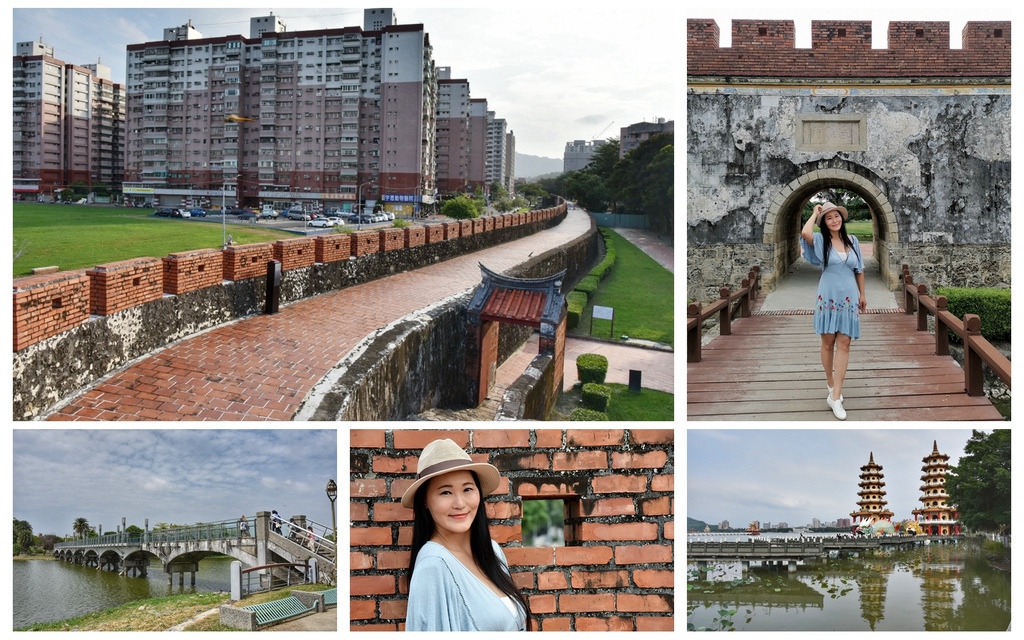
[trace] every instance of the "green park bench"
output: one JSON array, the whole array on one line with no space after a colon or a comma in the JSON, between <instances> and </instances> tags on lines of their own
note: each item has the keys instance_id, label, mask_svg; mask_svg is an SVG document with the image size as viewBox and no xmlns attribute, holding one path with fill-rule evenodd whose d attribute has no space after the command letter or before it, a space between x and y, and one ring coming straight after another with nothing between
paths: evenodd
<instances>
[{"instance_id":1,"label":"green park bench","mask_svg":"<svg viewBox=\"0 0 1024 640\"><path fill-rule=\"evenodd\" d=\"M318 607L315 603L307 608L303 603L292 595L283 599L265 603L244 606L239 608L255 612L257 625L260 626L285 620L289 618L313 611Z\"/></svg>"},{"instance_id":2,"label":"green park bench","mask_svg":"<svg viewBox=\"0 0 1024 640\"><path fill-rule=\"evenodd\" d=\"M324 603L325 607L337 605L337 588L332 589L321 592L324 598Z\"/></svg>"}]
</instances>

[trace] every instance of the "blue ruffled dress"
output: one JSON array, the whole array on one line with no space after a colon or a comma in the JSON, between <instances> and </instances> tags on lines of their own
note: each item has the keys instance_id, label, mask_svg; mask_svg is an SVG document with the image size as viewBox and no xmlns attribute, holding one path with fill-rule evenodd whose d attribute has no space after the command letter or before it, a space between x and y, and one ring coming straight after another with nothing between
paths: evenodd
<instances>
[{"instance_id":1,"label":"blue ruffled dress","mask_svg":"<svg viewBox=\"0 0 1024 640\"><path fill-rule=\"evenodd\" d=\"M852 250L848 251L845 260L840 255L834 247L830 248L829 264L820 277L814 314L814 325L816 333L821 334L842 333L856 339L860 338L859 293L855 275L864 271L864 265L857 238L851 235ZM813 233L814 242L812 247L802 236L800 242L804 258L812 264L819 267L823 265L823 238L821 233Z\"/></svg>"}]
</instances>

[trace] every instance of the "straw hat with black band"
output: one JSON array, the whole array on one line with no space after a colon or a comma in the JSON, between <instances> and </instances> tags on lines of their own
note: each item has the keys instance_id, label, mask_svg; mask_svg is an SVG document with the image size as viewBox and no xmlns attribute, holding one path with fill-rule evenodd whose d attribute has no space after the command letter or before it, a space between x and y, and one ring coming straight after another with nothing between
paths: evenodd
<instances>
[{"instance_id":1,"label":"straw hat with black band","mask_svg":"<svg viewBox=\"0 0 1024 640\"><path fill-rule=\"evenodd\" d=\"M412 508L415 495L418 489L434 477L455 471L464 470L475 472L479 479L482 496L487 496L496 490L500 482L500 474L496 467L487 463L475 463L469 455L451 439L434 440L424 447L418 460L417 479L403 494L401 503L404 507Z\"/></svg>"},{"instance_id":2,"label":"straw hat with black band","mask_svg":"<svg viewBox=\"0 0 1024 640\"><path fill-rule=\"evenodd\" d=\"M817 221L819 225L826 214L833 210L838 210L840 213L844 221L848 220L849 215L847 210L844 206L835 205L830 202L825 202L820 206L822 207L817 216Z\"/></svg>"}]
</instances>

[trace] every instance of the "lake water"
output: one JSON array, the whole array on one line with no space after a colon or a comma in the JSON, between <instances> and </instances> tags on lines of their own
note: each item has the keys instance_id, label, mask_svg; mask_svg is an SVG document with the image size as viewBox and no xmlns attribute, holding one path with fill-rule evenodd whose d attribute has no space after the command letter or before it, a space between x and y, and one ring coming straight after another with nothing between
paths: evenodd
<instances>
[{"instance_id":1,"label":"lake water","mask_svg":"<svg viewBox=\"0 0 1024 640\"><path fill-rule=\"evenodd\" d=\"M785 569L752 566L752 570L743 575L737 562L717 564L702 580L695 564L688 565L687 622L699 628L765 631L945 631L984 630L1005 631L1010 623L1010 573L991 568L975 541L955 544L922 546L906 550L860 552L859 558L825 558L800 566L795 574Z\"/></svg>"},{"instance_id":2,"label":"lake water","mask_svg":"<svg viewBox=\"0 0 1024 640\"><path fill-rule=\"evenodd\" d=\"M187 593L204 592L228 592L230 588L230 564L233 559L228 557L210 558L200 560L195 587L190 586L190 575L185 573L184 586L178 586L178 575L174 576L173 585L168 586L168 577L158 564L150 566L148 578L119 576L116 572L104 571L60 561L29 560L13 562L13 625L15 629L36 623L63 620L114 607L135 600Z\"/></svg>"}]
</instances>

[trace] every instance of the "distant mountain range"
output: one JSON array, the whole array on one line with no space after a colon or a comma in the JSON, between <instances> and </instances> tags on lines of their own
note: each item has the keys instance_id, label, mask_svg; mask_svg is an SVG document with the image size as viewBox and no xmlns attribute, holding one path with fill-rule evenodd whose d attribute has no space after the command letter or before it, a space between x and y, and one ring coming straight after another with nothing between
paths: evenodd
<instances>
[{"instance_id":1,"label":"distant mountain range","mask_svg":"<svg viewBox=\"0 0 1024 640\"><path fill-rule=\"evenodd\" d=\"M563 158L550 158L525 154L521 154L517 152L516 155L515 178L531 179L552 174L561 174L563 171Z\"/></svg>"}]
</instances>

